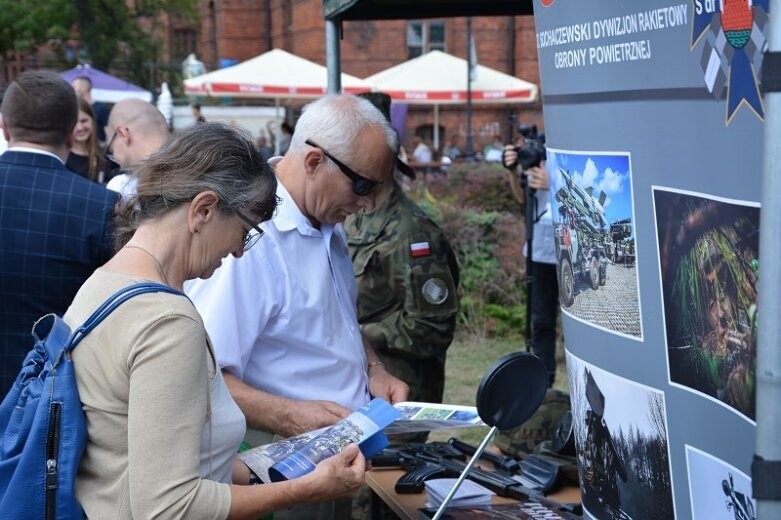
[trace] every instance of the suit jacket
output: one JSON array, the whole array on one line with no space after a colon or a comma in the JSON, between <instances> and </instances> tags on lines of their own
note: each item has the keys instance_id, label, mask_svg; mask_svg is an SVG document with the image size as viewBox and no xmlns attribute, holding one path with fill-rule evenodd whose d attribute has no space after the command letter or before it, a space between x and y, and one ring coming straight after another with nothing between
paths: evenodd
<instances>
[{"instance_id":1,"label":"suit jacket","mask_svg":"<svg viewBox=\"0 0 781 520\"><path fill-rule=\"evenodd\" d=\"M117 194L68 170L56 159L48 155L19 151L6 151L0 158L0 400L4 397L16 378L24 358L33 345L31 330L35 320L48 313L64 314L81 285L95 270L112 256L113 217Z\"/></svg>"}]
</instances>

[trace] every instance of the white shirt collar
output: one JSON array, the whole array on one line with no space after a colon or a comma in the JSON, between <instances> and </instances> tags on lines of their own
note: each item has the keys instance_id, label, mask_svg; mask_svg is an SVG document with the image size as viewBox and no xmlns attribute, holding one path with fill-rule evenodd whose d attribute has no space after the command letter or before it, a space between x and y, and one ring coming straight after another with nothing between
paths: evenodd
<instances>
[{"instance_id":1,"label":"white shirt collar","mask_svg":"<svg viewBox=\"0 0 781 520\"><path fill-rule=\"evenodd\" d=\"M319 230L313 226L311 222L301 211L281 181L278 179L276 194L281 200L275 216L272 221L276 228L281 232L297 229L300 234L307 236L321 236L325 227L332 227L328 224L321 224L321 229Z\"/></svg>"},{"instance_id":2,"label":"white shirt collar","mask_svg":"<svg viewBox=\"0 0 781 520\"><path fill-rule=\"evenodd\" d=\"M31 153L35 153L49 156L54 158L62 164L65 164L61 158L55 154L51 152L44 150L36 148L31 148L19 146L9 147L8 151L19 152Z\"/></svg>"}]
</instances>

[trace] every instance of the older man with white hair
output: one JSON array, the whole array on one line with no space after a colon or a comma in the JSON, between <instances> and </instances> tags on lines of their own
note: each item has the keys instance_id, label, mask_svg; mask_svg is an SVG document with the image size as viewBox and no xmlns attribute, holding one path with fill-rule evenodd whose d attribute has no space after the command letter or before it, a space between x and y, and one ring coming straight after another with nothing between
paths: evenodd
<instances>
[{"instance_id":1,"label":"older man with white hair","mask_svg":"<svg viewBox=\"0 0 781 520\"><path fill-rule=\"evenodd\" d=\"M229 259L211 279L194 281L185 288L202 316L214 345L216 356L232 395L246 416L249 429L247 439L253 446L270 442L276 434L287 437L332 424L367 402L372 395L394 402L407 399L408 385L389 374L362 336L356 314L356 288L342 220L362 208L373 209L377 187L390 180L398 143L395 132L378 109L366 100L351 96L327 96L308 105L299 119L287 154L275 164L280 202L275 218L261 225L264 236L240 263ZM315 510L298 508L273 515L278 518L350 518L350 500L323 506Z\"/></svg>"}]
</instances>

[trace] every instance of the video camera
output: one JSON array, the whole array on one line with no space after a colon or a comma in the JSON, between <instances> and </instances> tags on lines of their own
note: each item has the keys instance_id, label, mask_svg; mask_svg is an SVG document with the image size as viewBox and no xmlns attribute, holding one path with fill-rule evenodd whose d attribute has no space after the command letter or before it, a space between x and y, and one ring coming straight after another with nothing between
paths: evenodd
<instances>
[{"instance_id":1,"label":"video camera","mask_svg":"<svg viewBox=\"0 0 781 520\"><path fill-rule=\"evenodd\" d=\"M523 147L514 147L517 154L517 161L522 170L525 171L533 167L539 166L546 157L545 139L544 134L539 134L536 125L532 124L518 123L517 128L518 132L524 137L525 142Z\"/></svg>"}]
</instances>

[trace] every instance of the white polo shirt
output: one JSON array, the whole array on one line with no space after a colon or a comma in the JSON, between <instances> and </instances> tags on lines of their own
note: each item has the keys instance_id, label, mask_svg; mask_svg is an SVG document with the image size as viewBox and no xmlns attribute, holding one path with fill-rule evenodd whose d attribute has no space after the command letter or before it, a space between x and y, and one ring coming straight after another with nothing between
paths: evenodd
<instances>
[{"instance_id":1,"label":"white polo shirt","mask_svg":"<svg viewBox=\"0 0 781 520\"><path fill-rule=\"evenodd\" d=\"M369 400L365 353L356 313L356 288L345 234L341 225L323 224L319 230L310 225L280 181L276 193L282 200L275 217L261 225L266 234L240 259L228 257L210 279L189 281L184 288L203 318L214 347L219 365L251 386L285 398L308 400L330 400L354 410Z\"/></svg>"}]
</instances>

